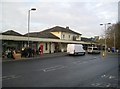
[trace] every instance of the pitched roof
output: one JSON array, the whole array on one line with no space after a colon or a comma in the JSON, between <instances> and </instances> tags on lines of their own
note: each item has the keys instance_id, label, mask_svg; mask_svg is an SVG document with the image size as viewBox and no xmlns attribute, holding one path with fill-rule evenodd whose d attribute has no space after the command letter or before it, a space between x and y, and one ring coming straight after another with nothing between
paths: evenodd
<instances>
[{"instance_id":1,"label":"pitched roof","mask_svg":"<svg viewBox=\"0 0 120 89\"><path fill-rule=\"evenodd\" d=\"M31 32L30 34L29 32L29 36L32 37L47 38L50 38L59 39L59 38L48 32ZM28 33L24 35L24 36L28 36L28 34Z\"/></svg>"},{"instance_id":2,"label":"pitched roof","mask_svg":"<svg viewBox=\"0 0 120 89\"><path fill-rule=\"evenodd\" d=\"M5 32L2 32L2 35L10 35L17 36L21 36L23 35L19 33L12 30L9 30Z\"/></svg>"},{"instance_id":3,"label":"pitched roof","mask_svg":"<svg viewBox=\"0 0 120 89\"><path fill-rule=\"evenodd\" d=\"M43 31L52 32L64 32L76 34L81 35L81 34L76 32L69 29L69 27L64 28L64 27L57 26L46 30Z\"/></svg>"},{"instance_id":4,"label":"pitched roof","mask_svg":"<svg viewBox=\"0 0 120 89\"><path fill-rule=\"evenodd\" d=\"M88 42L96 42L92 39L94 38L89 38L81 37L81 41Z\"/></svg>"},{"instance_id":5,"label":"pitched roof","mask_svg":"<svg viewBox=\"0 0 120 89\"><path fill-rule=\"evenodd\" d=\"M60 38L56 36L51 33L52 32L57 32L55 31L60 32L60 31L63 32L73 33L76 34L81 35L81 34L73 31L68 28L65 28L57 26L55 27L41 31L42 32L33 32L29 33L29 36L33 37L46 38L51 38L58 39ZM28 36L28 33L24 35L24 36Z\"/></svg>"}]
</instances>

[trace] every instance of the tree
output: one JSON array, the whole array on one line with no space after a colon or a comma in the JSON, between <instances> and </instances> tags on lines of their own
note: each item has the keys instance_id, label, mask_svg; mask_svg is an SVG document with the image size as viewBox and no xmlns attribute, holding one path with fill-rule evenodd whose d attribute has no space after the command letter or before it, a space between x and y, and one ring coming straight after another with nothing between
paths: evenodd
<instances>
[{"instance_id":1,"label":"tree","mask_svg":"<svg viewBox=\"0 0 120 89\"><path fill-rule=\"evenodd\" d=\"M115 42L115 47L119 49L120 49L120 40L119 42L120 38L120 23L116 23L118 24L113 24L112 26L108 27L108 28L105 33L106 33L106 37L107 47L111 47L110 48L114 47L114 40ZM113 38L115 37L115 39ZM114 35L115 33L115 36Z\"/></svg>"}]
</instances>

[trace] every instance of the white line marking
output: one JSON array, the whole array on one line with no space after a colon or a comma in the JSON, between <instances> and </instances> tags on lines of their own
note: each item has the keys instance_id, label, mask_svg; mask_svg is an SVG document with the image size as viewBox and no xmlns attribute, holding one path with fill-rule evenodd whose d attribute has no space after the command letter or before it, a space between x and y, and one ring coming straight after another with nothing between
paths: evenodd
<instances>
[{"instance_id":1,"label":"white line marking","mask_svg":"<svg viewBox=\"0 0 120 89\"><path fill-rule=\"evenodd\" d=\"M80 64L89 63L86 61L82 61L84 62L78 61L72 63L76 64Z\"/></svg>"},{"instance_id":2,"label":"white line marking","mask_svg":"<svg viewBox=\"0 0 120 89\"><path fill-rule=\"evenodd\" d=\"M76 61L71 63L78 64L83 63L80 61Z\"/></svg>"},{"instance_id":3,"label":"white line marking","mask_svg":"<svg viewBox=\"0 0 120 89\"><path fill-rule=\"evenodd\" d=\"M106 86L106 87L110 87L111 85L109 82Z\"/></svg>"},{"instance_id":4,"label":"white line marking","mask_svg":"<svg viewBox=\"0 0 120 89\"><path fill-rule=\"evenodd\" d=\"M109 76L109 79L114 79L116 77L114 76Z\"/></svg>"},{"instance_id":5,"label":"white line marking","mask_svg":"<svg viewBox=\"0 0 120 89\"><path fill-rule=\"evenodd\" d=\"M0 81L2 81L12 79L19 78L21 76L11 75L9 76L3 76Z\"/></svg>"},{"instance_id":6,"label":"white line marking","mask_svg":"<svg viewBox=\"0 0 120 89\"><path fill-rule=\"evenodd\" d=\"M62 65L58 65L56 66L45 68L43 69L49 69L59 67L63 66Z\"/></svg>"},{"instance_id":7,"label":"white line marking","mask_svg":"<svg viewBox=\"0 0 120 89\"><path fill-rule=\"evenodd\" d=\"M55 70L65 68L65 66L59 65L57 66L52 67L41 69L45 72L54 71Z\"/></svg>"},{"instance_id":8,"label":"white line marking","mask_svg":"<svg viewBox=\"0 0 120 89\"><path fill-rule=\"evenodd\" d=\"M64 68L68 66L58 65L56 66L45 68L39 69L35 71L41 71L45 72L51 70L62 69L64 66Z\"/></svg>"},{"instance_id":9,"label":"white line marking","mask_svg":"<svg viewBox=\"0 0 120 89\"><path fill-rule=\"evenodd\" d=\"M101 77L104 78L102 77L106 77L106 75L102 75Z\"/></svg>"},{"instance_id":10,"label":"white line marking","mask_svg":"<svg viewBox=\"0 0 120 89\"><path fill-rule=\"evenodd\" d=\"M102 85L99 83L94 83L90 85L95 86L97 86L95 87Z\"/></svg>"}]
</instances>

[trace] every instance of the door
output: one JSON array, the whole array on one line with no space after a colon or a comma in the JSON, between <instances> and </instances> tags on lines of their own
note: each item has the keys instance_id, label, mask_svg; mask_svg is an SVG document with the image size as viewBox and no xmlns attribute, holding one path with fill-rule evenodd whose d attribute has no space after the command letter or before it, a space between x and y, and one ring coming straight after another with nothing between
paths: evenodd
<instances>
[{"instance_id":1,"label":"door","mask_svg":"<svg viewBox=\"0 0 120 89\"><path fill-rule=\"evenodd\" d=\"M43 45L40 45L40 50L39 48L40 54L43 54Z\"/></svg>"}]
</instances>

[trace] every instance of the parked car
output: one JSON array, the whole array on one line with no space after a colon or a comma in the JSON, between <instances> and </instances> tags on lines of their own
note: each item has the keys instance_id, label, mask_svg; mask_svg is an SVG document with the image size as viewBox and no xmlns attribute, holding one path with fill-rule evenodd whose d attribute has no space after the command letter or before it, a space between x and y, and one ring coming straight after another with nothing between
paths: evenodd
<instances>
[{"instance_id":1,"label":"parked car","mask_svg":"<svg viewBox=\"0 0 120 89\"><path fill-rule=\"evenodd\" d=\"M90 54L95 53L96 54L100 54L100 50L96 47L88 47L87 51L89 55Z\"/></svg>"},{"instance_id":2,"label":"parked car","mask_svg":"<svg viewBox=\"0 0 120 89\"><path fill-rule=\"evenodd\" d=\"M85 50L84 50L82 45L80 44L68 44L67 47L67 53L70 55L85 55Z\"/></svg>"}]
</instances>

